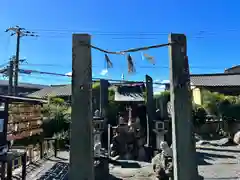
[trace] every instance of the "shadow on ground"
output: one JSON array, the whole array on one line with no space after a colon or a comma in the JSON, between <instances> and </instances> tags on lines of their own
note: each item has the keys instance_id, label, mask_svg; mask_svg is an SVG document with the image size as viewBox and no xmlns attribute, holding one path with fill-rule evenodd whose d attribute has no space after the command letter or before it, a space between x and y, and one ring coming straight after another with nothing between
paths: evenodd
<instances>
[{"instance_id":1,"label":"shadow on ground","mask_svg":"<svg viewBox=\"0 0 240 180\"><path fill-rule=\"evenodd\" d=\"M112 175L109 175L109 178L105 180L124 180L122 178L118 178Z\"/></svg>"},{"instance_id":2,"label":"shadow on ground","mask_svg":"<svg viewBox=\"0 0 240 180\"><path fill-rule=\"evenodd\" d=\"M213 159L207 156L206 155L206 154L198 152L197 153L197 164L200 165L210 165L212 164L206 161L207 160L211 160Z\"/></svg>"},{"instance_id":3,"label":"shadow on ground","mask_svg":"<svg viewBox=\"0 0 240 180\"><path fill-rule=\"evenodd\" d=\"M43 162L41 161L37 162L32 162L31 164L27 165L27 170L26 168L27 174L29 174L34 171L36 171L40 166L41 168L41 166ZM14 175L12 177L13 180L22 180L21 172L20 174Z\"/></svg>"},{"instance_id":4,"label":"shadow on ground","mask_svg":"<svg viewBox=\"0 0 240 180\"><path fill-rule=\"evenodd\" d=\"M120 166L123 168L141 168L140 164L136 162L129 162L125 161L127 162L120 162Z\"/></svg>"},{"instance_id":5,"label":"shadow on ground","mask_svg":"<svg viewBox=\"0 0 240 180\"><path fill-rule=\"evenodd\" d=\"M54 158L56 159L48 158L46 158L46 160L54 162L65 161L69 160L68 159L59 157Z\"/></svg>"},{"instance_id":6,"label":"shadow on ground","mask_svg":"<svg viewBox=\"0 0 240 180\"><path fill-rule=\"evenodd\" d=\"M138 162L132 161L126 161L128 160L125 161L121 160L123 161L114 160L110 160L109 163L114 165L115 166L120 166L122 168L141 168L141 166Z\"/></svg>"},{"instance_id":7,"label":"shadow on ground","mask_svg":"<svg viewBox=\"0 0 240 180\"><path fill-rule=\"evenodd\" d=\"M210 165L212 164L206 161L207 160L214 160L216 158L223 158L232 159L236 159L236 157L234 156L226 155L214 154L203 152L197 152L197 159L198 165Z\"/></svg>"},{"instance_id":8,"label":"shadow on ground","mask_svg":"<svg viewBox=\"0 0 240 180\"><path fill-rule=\"evenodd\" d=\"M226 152L239 153L240 153L240 150L225 149L220 149L205 147L198 147L195 149L204 150L213 151Z\"/></svg>"},{"instance_id":9,"label":"shadow on ground","mask_svg":"<svg viewBox=\"0 0 240 180\"><path fill-rule=\"evenodd\" d=\"M57 163L43 175L37 180L40 180L67 180L68 171L69 165L68 163L59 162Z\"/></svg>"}]
</instances>

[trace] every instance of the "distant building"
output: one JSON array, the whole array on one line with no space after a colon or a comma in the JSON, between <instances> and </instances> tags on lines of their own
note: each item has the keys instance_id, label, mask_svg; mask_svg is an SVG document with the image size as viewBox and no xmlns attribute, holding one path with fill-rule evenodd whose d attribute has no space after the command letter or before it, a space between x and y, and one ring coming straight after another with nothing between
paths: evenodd
<instances>
[{"instance_id":1,"label":"distant building","mask_svg":"<svg viewBox=\"0 0 240 180\"><path fill-rule=\"evenodd\" d=\"M238 66L234 66L230 68L226 69L225 69L224 73L240 73L240 65L236 65Z\"/></svg>"},{"instance_id":2,"label":"distant building","mask_svg":"<svg viewBox=\"0 0 240 180\"><path fill-rule=\"evenodd\" d=\"M216 92L227 95L231 95L236 96L240 95L240 73L217 73L215 74L199 74L191 75L190 78L191 83L192 87L193 99L196 104L200 104L201 106L203 99L202 93L205 89L212 92Z\"/></svg>"},{"instance_id":3,"label":"distant building","mask_svg":"<svg viewBox=\"0 0 240 180\"><path fill-rule=\"evenodd\" d=\"M52 97L58 97L63 99L67 101L69 101L71 100L71 96L72 92L71 84L64 84L60 85L54 85L48 86L32 93L27 95L28 97L37 98L47 99L49 96Z\"/></svg>"},{"instance_id":4,"label":"distant building","mask_svg":"<svg viewBox=\"0 0 240 180\"><path fill-rule=\"evenodd\" d=\"M197 104L201 105L203 100L203 96L202 95L204 90L207 90L212 92L216 92L227 95L231 95L236 96L240 95L240 72L236 72L240 70L240 66L236 67L227 69L224 73L203 74L191 74L190 76L190 80L192 92L193 101ZM168 90L170 89L170 85L166 83L165 89Z\"/></svg>"},{"instance_id":5,"label":"distant building","mask_svg":"<svg viewBox=\"0 0 240 180\"><path fill-rule=\"evenodd\" d=\"M34 84L28 83L19 83L18 86L18 91L20 96L24 96L28 94L32 93L41 89L48 87L47 85ZM0 95L7 95L8 93L8 86L9 82L6 80L0 80Z\"/></svg>"}]
</instances>

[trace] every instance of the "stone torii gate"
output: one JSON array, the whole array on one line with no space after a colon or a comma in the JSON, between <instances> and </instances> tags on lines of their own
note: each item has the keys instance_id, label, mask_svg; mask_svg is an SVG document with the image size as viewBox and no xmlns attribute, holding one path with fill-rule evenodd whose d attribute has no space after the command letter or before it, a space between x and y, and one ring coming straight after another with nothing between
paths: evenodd
<instances>
[{"instance_id":1,"label":"stone torii gate","mask_svg":"<svg viewBox=\"0 0 240 180\"><path fill-rule=\"evenodd\" d=\"M73 34L72 55L72 116L70 145L70 171L69 180L94 180L94 165L93 148L92 125L93 116L92 115L92 71L91 48L88 44L91 44L90 35L86 34ZM195 151L195 147L191 125L191 99L189 77L189 70L187 58L186 37L182 34L169 34L169 43L173 43L169 45L170 61L170 80L171 92L172 114L173 145L174 173L174 180L189 180L198 179Z\"/></svg>"}]
</instances>

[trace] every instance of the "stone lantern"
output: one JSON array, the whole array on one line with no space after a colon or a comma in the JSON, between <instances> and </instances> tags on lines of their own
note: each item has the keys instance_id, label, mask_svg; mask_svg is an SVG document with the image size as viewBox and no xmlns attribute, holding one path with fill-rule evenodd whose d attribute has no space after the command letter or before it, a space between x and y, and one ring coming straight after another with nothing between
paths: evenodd
<instances>
[{"instance_id":1,"label":"stone lantern","mask_svg":"<svg viewBox=\"0 0 240 180\"><path fill-rule=\"evenodd\" d=\"M102 149L101 142L101 136L104 131L104 124L105 122L104 117L98 116L94 116L93 119L93 136L94 152L95 156L100 156L101 152L100 154L101 147Z\"/></svg>"},{"instance_id":2,"label":"stone lantern","mask_svg":"<svg viewBox=\"0 0 240 180\"><path fill-rule=\"evenodd\" d=\"M165 141L165 136L164 136L167 131L166 129L165 131L165 123L164 121L156 120L154 122L153 132L156 134L156 149L160 150L161 148L160 146L161 142Z\"/></svg>"}]
</instances>

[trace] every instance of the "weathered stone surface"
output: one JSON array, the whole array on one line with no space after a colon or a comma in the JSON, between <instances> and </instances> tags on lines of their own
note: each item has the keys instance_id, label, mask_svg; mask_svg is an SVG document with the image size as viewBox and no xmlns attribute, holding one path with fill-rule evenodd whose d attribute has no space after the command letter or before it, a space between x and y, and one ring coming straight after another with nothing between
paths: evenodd
<instances>
[{"instance_id":1,"label":"weathered stone surface","mask_svg":"<svg viewBox=\"0 0 240 180\"><path fill-rule=\"evenodd\" d=\"M234 143L235 143L239 145L240 143L240 131L238 131L234 136L234 140L233 138Z\"/></svg>"}]
</instances>

